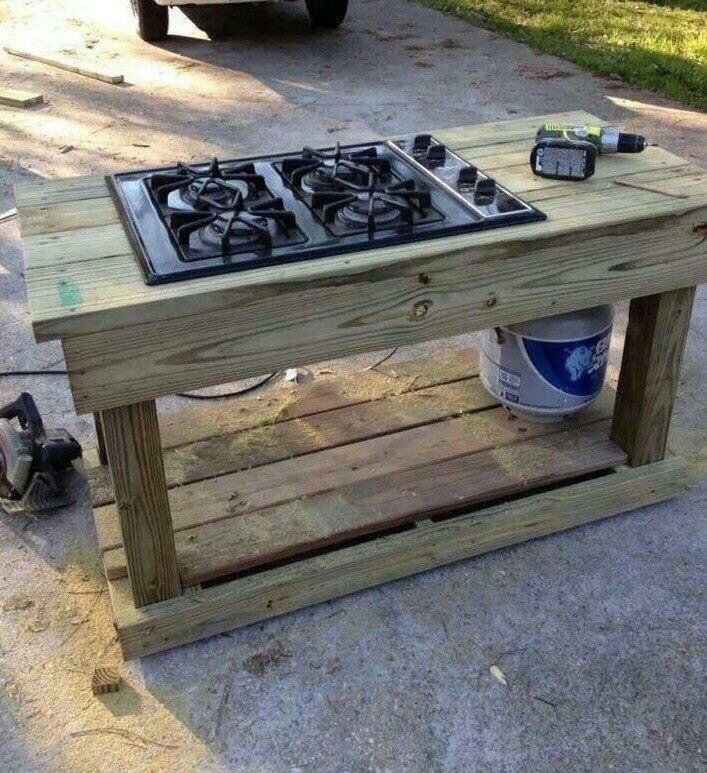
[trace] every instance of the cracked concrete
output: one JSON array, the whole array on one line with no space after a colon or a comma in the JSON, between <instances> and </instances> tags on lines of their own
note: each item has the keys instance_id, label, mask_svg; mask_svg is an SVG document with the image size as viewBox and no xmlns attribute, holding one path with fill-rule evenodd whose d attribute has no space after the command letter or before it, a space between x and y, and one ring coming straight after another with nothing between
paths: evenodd
<instances>
[{"instance_id":1,"label":"cracked concrete","mask_svg":"<svg viewBox=\"0 0 707 773\"><path fill-rule=\"evenodd\" d=\"M462 563L122 666L126 684L119 694L96 699L89 692L92 665L118 659L88 503L36 521L0 517L0 758L4 770L567 770L696 770L704 768L705 594L705 351L707 307L702 287L695 306L670 444L690 461L694 487L676 501ZM640 132L698 164L707 162L706 117L647 92L584 73L575 66L404 0L354 0L346 26L327 34L311 32L300 3L191 12L195 21L232 35L215 41L179 11L172 11L172 38L157 47L136 40L126 3L88 5L78 0L0 0L0 42L33 43L89 55L123 70L128 85L117 88L4 55L0 60L6 84L44 92L47 105L26 112L0 107L0 213L13 206L12 184L28 176L66 176L248 153L358 140L393 133L581 108ZM60 346L32 342L25 299L17 222L0 222L0 369L62 367ZM86 444L94 441L91 419L74 415L66 382L60 378L0 379L0 404L26 388L34 394L48 423L73 429ZM622 307L616 324L610 378L615 381L626 314ZM335 369L357 368L376 359L374 354L332 364ZM435 347L430 345L397 352L401 360ZM509 681L505 688L488 671L495 663ZM185 400L161 399L161 410L186 406Z\"/></svg>"}]
</instances>

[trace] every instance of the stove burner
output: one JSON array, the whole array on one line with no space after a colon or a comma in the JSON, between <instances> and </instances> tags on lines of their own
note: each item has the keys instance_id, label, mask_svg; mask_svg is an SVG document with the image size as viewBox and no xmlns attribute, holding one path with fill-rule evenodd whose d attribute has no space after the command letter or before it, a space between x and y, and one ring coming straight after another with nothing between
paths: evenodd
<instances>
[{"instance_id":1,"label":"stove burner","mask_svg":"<svg viewBox=\"0 0 707 773\"><path fill-rule=\"evenodd\" d=\"M338 190L341 186L341 181L355 183L366 177L363 173L340 166L337 168L333 165L324 164L303 175L300 181L300 186L305 193L312 194L317 192Z\"/></svg>"},{"instance_id":2,"label":"stove burner","mask_svg":"<svg viewBox=\"0 0 707 773\"><path fill-rule=\"evenodd\" d=\"M386 159L379 158L376 148L372 147L346 152L342 151L338 142L333 152L319 151L305 147L300 156L284 159L281 164L281 170L287 181L307 195L340 190L347 185L365 185L372 173L379 182L390 175L390 162Z\"/></svg>"},{"instance_id":3,"label":"stove burner","mask_svg":"<svg viewBox=\"0 0 707 773\"><path fill-rule=\"evenodd\" d=\"M386 225L401 219L399 211L377 196L369 200L368 197L357 198L336 212L336 217L344 224L356 228L363 226L369 227L371 214L374 227Z\"/></svg>"},{"instance_id":4,"label":"stove burner","mask_svg":"<svg viewBox=\"0 0 707 773\"><path fill-rule=\"evenodd\" d=\"M428 134L402 140L313 149L306 147L300 152L197 164L121 173L107 177L109 187L148 284L159 284L183 279L312 260L461 234L483 229L543 219L543 215Z\"/></svg>"},{"instance_id":5,"label":"stove burner","mask_svg":"<svg viewBox=\"0 0 707 773\"><path fill-rule=\"evenodd\" d=\"M349 232L359 232L366 229L370 235L383 228L400 227L411 227L417 222L426 221L431 204L431 195L429 191L416 188L415 181L410 179L395 183L382 188L377 187L376 175L371 171L367 186L341 182L341 192L319 193L312 196L312 205L315 211L320 211L323 221L328 224L337 224Z\"/></svg>"},{"instance_id":6,"label":"stove burner","mask_svg":"<svg viewBox=\"0 0 707 773\"><path fill-rule=\"evenodd\" d=\"M255 173L255 166L251 163L223 168L215 157L206 171L201 171L181 163L177 164L176 174L154 174L147 181L148 185L159 203L163 204L176 211L210 210L213 206L224 207L232 207L237 199L258 200L267 191L263 177Z\"/></svg>"},{"instance_id":7,"label":"stove burner","mask_svg":"<svg viewBox=\"0 0 707 773\"><path fill-rule=\"evenodd\" d=\"M227 255L253 249L270 249L276 243L296 243L304 241L297 227L295 215L284 207L282 198L270 199L246 206L241 195L237 194L230 207L221 207L211 200L212 215L198 212L173 214L171 224L179 243L187 253L188 260L204 257L202 253Z\"/></svg>"}]
</instances>

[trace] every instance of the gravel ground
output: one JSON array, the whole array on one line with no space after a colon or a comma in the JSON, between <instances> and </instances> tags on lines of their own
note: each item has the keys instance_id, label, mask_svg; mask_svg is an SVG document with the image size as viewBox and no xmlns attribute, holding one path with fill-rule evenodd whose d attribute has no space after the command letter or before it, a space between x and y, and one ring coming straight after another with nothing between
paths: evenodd
<instances>
[{"instance_id":1,"label":"gravel ground","mask_svg":"<svg viewBox=\"0 0 707 773\"><path fill-rule=\"evenodd\" d=\"M421 575L120 667L126 682L121 692L97 700L90 693L90 673L96 662L119 662L86 495L72 509L35 521L0 517L0 758L3 770L356 770L703 770L705 760L705 390L707 306L702 288L695 307L671 441L690 461L694 488L673 502ZM91 56L124 72L128 84L116 88L2 54L3 81L9 86L43 91L47 105L26 112L0 107L0 213L13 206L12 185L26 177L75 175L237 154L287 149L546 112L583 108L635 130L705 166L707 118L654 95L584 73L572 65L404 0L354 0L346 26L325 35L310 31L301 3L173 15L171 39L158 47L135 39L126 2L87 6L79 0L0 0L0 43L41 45ZM32 342L25 299L17 222L0 223L0 369L62 366L60 346ZM25 388L34 394L48 423L74 430L86 444L94 440L91 420L75 416L64 379L0 380L0 404ZM626 310L619 310L609 380L615 380ZM376 359L374 354L334 364L338 370L357 368ZM431 345L397 352L400 360L435 348ZM163 411L186 405L177 397L159 401ZM209 41L207 30L224 32L226 20L230 38ZM496 664L509 683L502 686L488 670Z\"/></svg>"}]
</instances>

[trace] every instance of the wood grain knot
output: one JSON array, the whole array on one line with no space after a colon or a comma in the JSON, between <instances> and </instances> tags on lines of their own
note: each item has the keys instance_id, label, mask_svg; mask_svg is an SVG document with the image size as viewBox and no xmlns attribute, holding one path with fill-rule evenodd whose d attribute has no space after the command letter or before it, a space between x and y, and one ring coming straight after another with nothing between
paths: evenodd
<instances>
[{"instance_id":1,"label":"wood grain knot","mask_svg":"<svg viewBox=\"0 0 707 773\"><path fill-rule=\"evenodd\" d=\"M417 321L425 317L433 302L429 300L424 300L414 304L414 305L408 314L408 319L411 321Z\"/></svg>"},{"instance_id":2,"label":"wood grain knot","mask_svg":"<svg viewBox=\"0 0 707 773\"><path fill-rule=\"evenodd\" d=\"M692 230L695 235L699 237L700 241L704 241L707 236L707 223L701 223L694 226Z\"/></svg>"}]
</instances>

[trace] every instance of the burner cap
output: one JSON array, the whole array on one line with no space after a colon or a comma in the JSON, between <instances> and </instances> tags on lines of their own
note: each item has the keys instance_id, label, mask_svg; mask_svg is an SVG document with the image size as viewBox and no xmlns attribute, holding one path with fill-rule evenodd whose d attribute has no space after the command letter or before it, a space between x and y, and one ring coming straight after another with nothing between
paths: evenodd
<instances>
[{"instance_id":1,"label":"burner cap","mask_svg":"<svg viewBox=\"0 0 707 773\"><path fill-rule=\"evenodd\" d=\"M370 200L366 197L361 197L345 206L336 214L342 223L350 227L359 228L363 226L368 227L368 223ZM399 211L385 202L375 197L373 207L373 213L376 225L380 227L392 224L400 219Z\"/></svg>"},{"instance_id":2,"label":"burner cap","mask_svg":"<svg viewBox=\"0 0 707 773\"><path fill-rule=\"evenodd\" d=\"M198 230L198 236L205 245L218 248L222 248L222 241L229 219L229 214L219 216L210 223ZM233 248L257 244L262 241L261 235L243 222L236 221L231 224L228 236L229 243ZM265 220L263 218L263 225L267 225Z\"/></svg>"},{"instance_id":3,"label":"burner cap","mask_svg":"<svg viewBox=\"0 0 707 773\"><path fill-rule=\"evenodd\" d=\"M172 209L189 211L195 209L209 210L214 202L221 207L232 207L238 192L244 200L248 198L251 192L250 187L247 182L239 180L229 180L227 184L204 178L200 178L170 193L167 203Z\"/></svg>"},{"instance_id":4,"label":"burner cap","mask_svg":"<svg viewBox=\"0 0 707 773\"><path fill-rule=\"evenodd\" d=\"M309 193L313 193L337 190L342 187L335 178L334 171L334 164L323 162L321 166L304 175L301 182L301 186L303 190ZM364 184L366 181L364 175L342 165L339 165L335 177L345 182L349 182L357 184Z\"/></svg>"}]
</instances>

